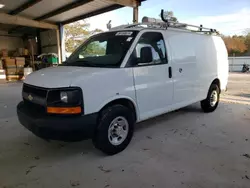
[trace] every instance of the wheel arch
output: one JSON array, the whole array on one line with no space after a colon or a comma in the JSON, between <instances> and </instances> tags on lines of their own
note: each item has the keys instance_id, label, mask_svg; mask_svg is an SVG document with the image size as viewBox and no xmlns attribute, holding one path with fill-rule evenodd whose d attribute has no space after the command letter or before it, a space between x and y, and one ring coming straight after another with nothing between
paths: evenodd
<instances>
[{"instance_id":1,"label":"wheel arch","mask_svg":"<svg viewBox=\"0 0 250 188\"><path fill-rule=\"evenodd\" d=\"M221 91L221 84L219 79L217 78L213 80L210 86L213 84L216 84L219 88L220 93Z\"/></svg>"},{"instance_id":2,"label":"wheel arch","mask_svg":"<svg viewBox=\"0 0 250 188\"><path fill-rule=\"evenodd\" d=\"M101 107L99 111L100 112L104 109L108 107L112 106L116 104L119 104L125 106L133 111L134 117L136 122L137 121L139 120L139 114L137 106L134 100L128 97L123 96L119 96L121 97L113 98L105 102Z\"/></svg>"}]
</instances>

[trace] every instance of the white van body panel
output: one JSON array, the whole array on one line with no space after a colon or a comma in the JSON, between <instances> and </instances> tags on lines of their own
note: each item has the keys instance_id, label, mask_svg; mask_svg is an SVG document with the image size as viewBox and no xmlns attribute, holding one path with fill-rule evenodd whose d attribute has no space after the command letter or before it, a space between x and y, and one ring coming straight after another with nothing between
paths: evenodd
<instances>
[{"instance_id":1,"label":"white van body panel","mask_svg":"<svg viewBox=\"0 0 250 188\"><path fill-rule=\"evenodd\" d=\"M171 78L169 78L168 68L171 66L170 63L151 66L133 67L134 79L135 91L136 93L137 105L140 112L139 119L141 121L149 118L154 117L170 110L170 108L173 102L173 82ZM146 30L140 32L137 37L136 41L138 41L141 36L145 33L152 32L156 32L161 33L164 40L165 40L164 35L164 31ZM134 49L137 42L134 43L136 44L131 48ZM168 46L166 43L166 49Z\"/></svg>"},{"instance_id":2,"label":"white van body panel","mask_svg":"<svg viewBox=\"0 0 250 188\"><path fill-rule=\"evenodd\" d=\"M129 99L133 104L137 104L136 99L133 78L133 73L132 69L120 68L101 68L104 70L97 74L93 73L88 76L82 75L78 77L72 81L71 86L76 86L81 88L83 92L84 106L84 112L87 114L98 112L107 104L117 99ZM137 109L137 105L134 105L135 109ZM89 68L94 70L95 68Z\"/></svg>"},{"instance_id":3,"label":"white van body panel","mask_svg":"<svg viewBox=\"0 0 250 188\"><path fill-rule=\"evenodd\" d=\"M220 86L221 90L226 90L228 81L229 71L228 55L227 50L225 47L224 41L219 37L214 36L213 38L216 50L217 64L217 70L218 78L220 81Z\"/></svg>"},{"instance_id":4,"label":"white van body panel","mask_svg":"<svg viewBox=\"0 0 250 188\"><path fill-rule=\"evenodd\" d=\"M100 68L80 67L60 66L58 67L52 67L44 69L34 72L27 76L23 83L25 83L39 87L52 88L63 87L67 87L71 86L71 84L75 79L80 77L83 76L86 78L93 76L98 75L104 72L106 72L106 69Z\"/></svg>"},{"instance_id":5,"label":"white van body panel","mask_svg":"<svg viewBox=\"0 0 250 188\"><path fill-rule=\"evenodd\" d=\"M117 99L129 99L135 106L136 111L137 109L133 78L133 69L127 69L117 68L115 69L111 68L79 67L61 66L63 67L56 67L43 69L39 71L34 72L25 79L24 83L32 85L39 87L50 88L79 87L81 88L83 92L84 108L84 113L89 114L100 111L105 105Z\"/></svg>"},{"instance_id":6,"label":"white van body panel","mask_svg":"<svg viewBox=\"0 0 250 188\"><path fill-rule=\"evenodd\" d=\"M126 99L132 102L136 110L137 117L137 121L141 121L170 111L175 110L205 99L211 84L215 79L219 79L221 90L226 89L228 74L228 64L226 47L221 38L217 36L200 34L170 28L166 30L154 29L142 29L135 39L123 61L120 68L73 67L67 66L48 68L35 72L28 76L24 82L31 85L48 88L78 87L82 88L84 104L84 114L89 114L98 112L107 104L117 99ZM159 32L163 34L167 52L168 63L150 66L132 67L126 67L127 62L140 37L145 32ZM172 68L172 78L169 78L169 68Z\"/></svg>"},{"instance_id":7,"label":"white van body panel","mask_svg":"<svg viewBox=\"0 0 250 188\"><path fill-rule=\"evenodd\" d=\"M170 105L172 105L173 91L173 85L172 80L168 78L168 64L163 64L158 66L153 66L137 67L133 68L134 73L135 93L136 91L137 101L138 107L140 111L140 120L144 120L158 115L169 110Z\"/></svg>"},{"instance_id":8,"label":"white van body panel","mask_svg":"<svg viewBox=\"0 0 250 188\"><path fill-rule=\"evenodd\" d=\"M171 55L170 63L172 67L173 76L174 90L173 104L175 105L189 103L194 100L200 100L199 92L199 81L197 78L198 69L197 66L197 60L195 50L192 46L193 38L188 36L187 37L187 33L181 32L167 31L169 32L165 32L165 38L167 43L168 41L170 48L168 51Z\"/></svg>"},{"instance_id":9,"label":"white van body panel","mask_svg":"<svg viewBox=\"0 0 250 188\"><path fill-rule=\"evenodd\" d=\"M181 107L191 104L191 103L201 101L207 97L208 90L211 84L215 79L219 79L220 83L221 90L225 90L226 88L228 77L228 62L227 51L225 45L223 41L220 37L208 35L192 33L192 32L181 31L174 29L170 29L165 32L165 38L170 47L168 51L171 55L171 64L173 71L174 93L174 106Z\"/></svg>"}]
</instances>

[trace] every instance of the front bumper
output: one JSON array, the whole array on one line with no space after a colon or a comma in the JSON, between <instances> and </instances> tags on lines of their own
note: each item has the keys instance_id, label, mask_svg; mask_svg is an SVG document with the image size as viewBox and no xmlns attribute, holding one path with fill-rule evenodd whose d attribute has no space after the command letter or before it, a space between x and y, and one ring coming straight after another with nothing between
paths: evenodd
<instances>
[{"instance_id":1,"label":"front bumper","mask_svg":"<svg viewBox=\"0 0 250 188\"><path fill-rule=\"evenodd\" d=\"M54 116L45 114L37 113L33 111L29 110L28 106L25 106L24 102L20 102L17 107L17 112L18 118L21 124L36 135L44 139L58 140L67 141L77 141L90 138L93 136L97 122L97 118L98 114L96 113L87 115L77 116Z\"/></svg>"}]
</instances>

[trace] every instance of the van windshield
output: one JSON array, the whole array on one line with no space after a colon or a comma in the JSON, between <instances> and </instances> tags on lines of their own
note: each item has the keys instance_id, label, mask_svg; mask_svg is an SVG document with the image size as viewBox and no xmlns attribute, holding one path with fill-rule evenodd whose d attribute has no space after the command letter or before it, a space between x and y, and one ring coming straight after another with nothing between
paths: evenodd
<instances>
[{"instance_id":1,"label":"van windshield","mask_svg":"<svg viewBox=\"0 0 250 188\"><path fill-rule=\"evenodd\" d=\"M63 63L63 66L71 66L94 67L113 67L115 68L120 67L121 64L134 39L138 33L137 31L117 31L115 32L111 32L103 33L96 35L92 37L84 43L71 55L67 61Z\"/></svg>"}]
</instances>

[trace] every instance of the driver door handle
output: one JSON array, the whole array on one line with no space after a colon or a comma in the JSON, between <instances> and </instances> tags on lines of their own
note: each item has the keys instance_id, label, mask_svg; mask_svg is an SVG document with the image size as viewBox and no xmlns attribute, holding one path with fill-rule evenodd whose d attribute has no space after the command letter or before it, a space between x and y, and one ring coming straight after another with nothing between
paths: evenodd
<instances>
[{"instance_id":1,"label":"driver door handle","mask_svg":"<svg viewBox=\"0 0 250 188\"><path fill-rule=\"evenodd\" d=\"M169 78L172 78L172 68L170 66L168 69L169 74Z\"/></svg>"}]
</instances>

